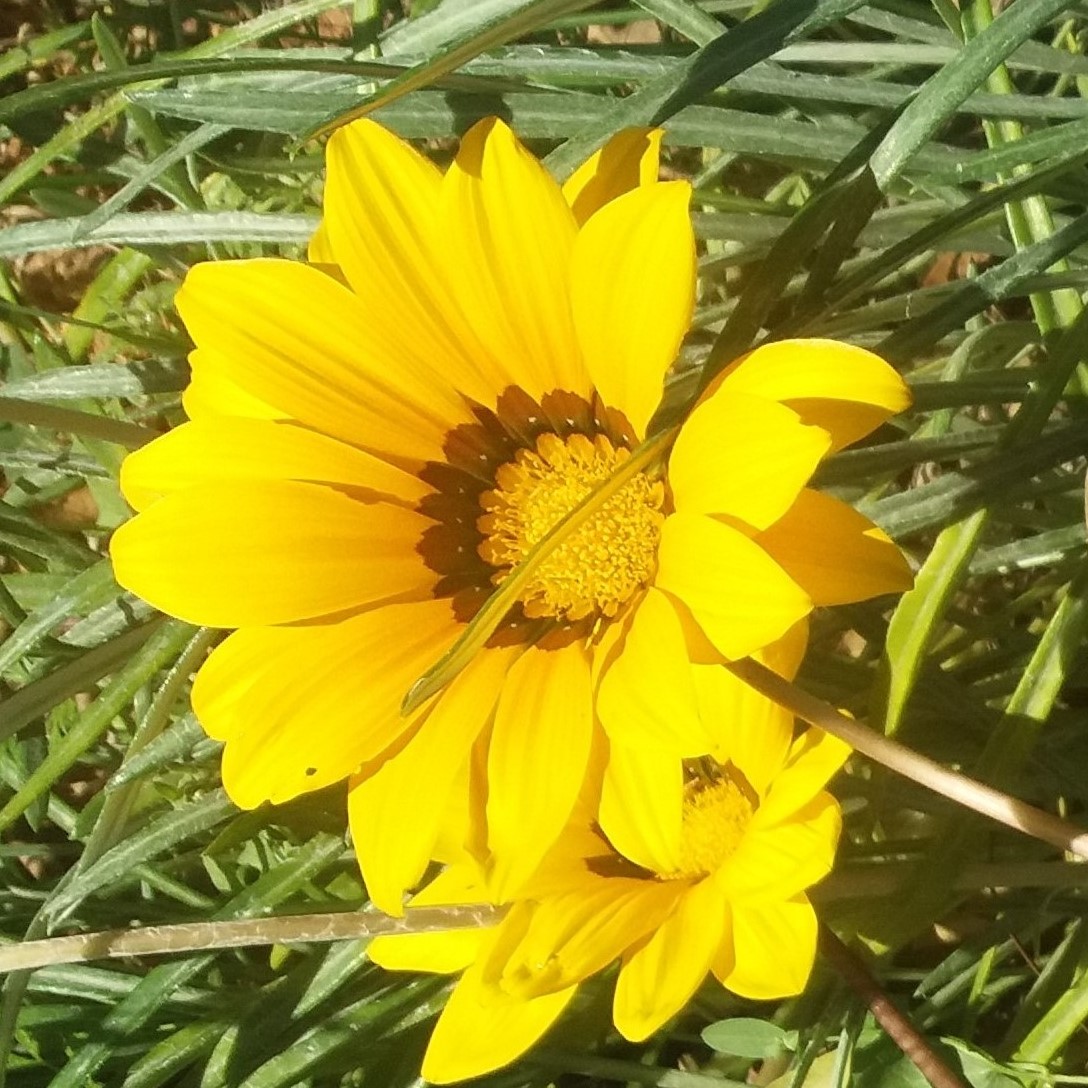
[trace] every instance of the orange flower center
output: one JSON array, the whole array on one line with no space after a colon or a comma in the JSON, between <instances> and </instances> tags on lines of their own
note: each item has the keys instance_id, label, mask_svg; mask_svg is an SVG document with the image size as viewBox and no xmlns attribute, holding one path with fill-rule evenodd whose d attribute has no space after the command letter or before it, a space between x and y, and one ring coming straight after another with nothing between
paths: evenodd
<instances>
[{"instance_id":1,"label":"orange flower center","mask_svg":"<svg viewBox=\"0 0 1088 1088\"><path fill-rule=\"evenodd\" d=\"M663 516L664 487L661 482L639 473L585 522L559 543L540 563L520 598L526 616L579 620L595 614L610 617L653 577ZM534 449L520 449L512 460L497 468L495 489L483 493L477 527L483 536L478 552L495 570L492 580L497 584L567 514L629 457L628 449L615 447L607 437L574 434L564 439L548 432L538 437Z\"/></svg>"}]
</instances>

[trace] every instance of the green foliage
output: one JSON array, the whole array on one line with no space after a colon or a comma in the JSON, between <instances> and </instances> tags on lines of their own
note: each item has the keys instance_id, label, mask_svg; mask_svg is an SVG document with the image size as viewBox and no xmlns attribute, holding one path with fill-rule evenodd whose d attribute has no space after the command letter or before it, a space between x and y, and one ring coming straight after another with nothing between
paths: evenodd
<instances>
[{"instance_id":1,"label":"green foliage","mask_svg":"<svg viewBox=\"0 0 1088 1088\"><path fill-rule=\"evenodd\" d=\"M21 34L0 15L0 249L0 928L5 942L75 931L362 909L367 899L345 838L342 792L334 789L278 808L240 814L219 790L217 751L188 711L189 676L217 636L157 616L114 584L106 558L110 532L126 515L115 483L122 455L180 419L188 342L171 302L185 269L200 260L261 254L299 256L320 215L321 141L306 135L362 111L441 156L474 119L499 113L563 176L622 125L663 124L668 171L693 178L702 275L698 312L668 397L674 417L714 372L764 337L838 336L875 348L901 368L915 390L915 410L824 466L820 484L854 502L898 540L920 569L915 589L901 598L820 613L800 683L921 751L1083 823L1088 762L1084 489L1088 337L1082 299L1088 286L1088 16L1061 0L950 4L945 0L620 0L596 6L571 0L293 0L283 4L26 0ZM1085 1068L1088 959L1083 868L859 761L836 784L848 817L838 870L816 893L827 922L878 954L873 972L932 1045L976 1088L1075 1082ZM228 950L106 964L61 964L7 977L0 1013L0 1081L12 1088L413 1085L443 980L390 976L366 962L361 942ZM923 1081L830 970L820 966L804 996L773 1005L744 1002L711 985L668 1031L638 1047L607 1033L603 982L537 1051L488 1082L499 1086L621 1082L690 1088L743 1083L757 1061L759 1084L888 1088Z\"/></svg>"}]
</instances>

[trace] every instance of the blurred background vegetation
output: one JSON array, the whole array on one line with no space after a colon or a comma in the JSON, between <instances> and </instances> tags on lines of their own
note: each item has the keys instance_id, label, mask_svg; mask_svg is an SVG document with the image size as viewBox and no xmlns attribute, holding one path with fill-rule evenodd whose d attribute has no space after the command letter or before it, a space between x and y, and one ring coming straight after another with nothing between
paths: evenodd
<instances>
[{"instance_id":1,"label":"blurred background vegetation","mask_svg":"<svg viewBox=\"0 0 1088 1088\"><path fill-rule=\"evenodd\" d=\"M730 359L761 336L833 336L875 348L913 384L915 410L825 465L820 484L853 501L894 536L921 569L912 594L819 614L801 684L903 743L1084 825L1088 789L1084 485L1088 392L1088 7L1070 0L624 0L595 4L565 0L2 0L0 25L0 941L102 929L365 908L366 896L346 841L340 789L246 814L231 807L218 784L218 753L187 709L188 677L218 636L156 615L113 582L107 557L110 531L129 515L115 482L124 453L180 420L188 343L171 298L192 262L264 253L299 257L320 213L323 123L369 102L379 119L444 162L471 121L498 113L562 176L609 134L628 124L664 124L666 173L693 179L702 285L672 395L683 398L707 358ZM835 784L848 818L838 869L818 893L824 917L848 942L859 938L881 987L974 1087L1088 1083L1088 866L985 821L858 759ZM217 951L214 925L204 951L51 967L7 975L0 1011L0 1079L11 1088L268 1088L413 1085L443 980L389 975L367 963L361 941ZM609 985L591 986L543 1047L487 1082L496 1086L628 1084L696 1088L733 1083L904 1088L924 1082L830 965L821 963L805 995L777 1005L743 1003L711 985L670 1029L638 1047L609 1031Z\"/></svg>"}]
</instances>

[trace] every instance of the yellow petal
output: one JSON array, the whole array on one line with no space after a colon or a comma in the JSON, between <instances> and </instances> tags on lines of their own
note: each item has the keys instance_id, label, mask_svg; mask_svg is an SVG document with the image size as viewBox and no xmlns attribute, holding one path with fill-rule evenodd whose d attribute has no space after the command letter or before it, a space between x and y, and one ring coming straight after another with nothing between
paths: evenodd
<instances>
[{"instance_id":1,"label":"yellow petal","mask_svg":"<svg viewBox=\"0 0 1088 1088\"><path fill-rule=\"evenodd\" d=\"M494 937L489 927L468 927L443 931L387 935L375 938L367 945L367 954L372 961L386 969L447 974L464 970L480 956ZM445 868L412 899L411 908L473 904L486 898L481 872L473 866L458 865Z\"/></svg>"},{"instance_id":2,"label":"yellow petal","mask_svg":"<svg viewBox=\"0 0 1088 1088\"><path fill-rule=\"evenodd\" d=\"M366 118L338 128L330 138L327 149L327 179L324 197L325 225L329 245L369 318L388 340L399 343L404 356L423 369L427 367L482 403L492 402L504 383L480 370L484 357L475 349L472 333L454 306L440 252L442 240L437 216L442 178L434 164L388 130Z\"/></svg>"},{"instance_id":3,"label":"yellow petal","mask_svg":"<svg viewBox=\"0 0 1088 1088\"><path fill-rule=\"evenodd\" d=\"M816 605L825 606L854 602L889 593L903 592L912 586L913 576L904 555L885 533L847 504L822 493L806 489L780 519L757 537L757 541L808 593Z\"/></svg>"},{"instance_id":4,"label":"yellow petal","mask_svg":"<svg viewBox=\"0 0 1088 1088\"><path fill-rule=\"evenodd\" d=\"M714 731L715 743L712 753L719 763L730 761L742 772L755 791L762 796L785 762L793 734L793 716L732 674L726 667L715 665L692 665L703 718Z\"/></svg>"},{"instance_id":5,"label":"yellow petal","mask_svg":"<svg viewBox=\"0 0 1088 1088\"><path fill-rule=\"evenodd\" d=\"M182 396L182 405L188 417L193 421L226 416L237 416L271 420L286 418L288 414L274 407L243 389L226 375L220 357L209 349L197 349L190 353L191 380Z\"/></svg>"},{"instance_id":6,"label":"yellow petal","mask_svg":"<svg viewBox=\"0 0 1088 1088\"><path fill-rule=\"evenodd\" d=\"M579 225L583 224L601 207L632 189L652 184L657 180L663 130L635 127L621 130L579 167L562 186L562 193L570 206Z\"/></svg>"},{"instance_id":7,"label":"yellow petal","mask_svg":"<svg viewBox=\"0 0 1088 1088\"><path fill-rule=\"evenodd\" d=\"M423 596L436 581L415 550L423 531L432 523L417 512L387 503L366 503L327 487L291 481L252 480L199 485L166 496L122 526L112 535L111 553L118 582L163 611L197 624L225 627L286 623L328 615L407 594Z\"/></svg>"},{"instance_id":8,"label":"yellow petal","mask_svg":"<svg viewBox=\"0 0 1088 1088\"><path fill-rule=\"evenodd\" d=\"M622 410L640 437L661 398L665 373L676 357L691 320L695 286L695 248L689 208L691 188L687 182L667 182L637 188L605 205L581 229L574 247L572 271L572 300L577 333L592 380L606 405Z\"/></svg>"},{"instance_id":9,"label":"yellow petal","mask_svg":"<svg viewBox=\"0 0 1088 1088\"><path fill-rule=\"evenodd\" d=\"M353 779L348 798L348 811L354 847L371 900L381 910L394 916L403 913L403 894L421 879L431 858L459 771L469 758L470 747L489 721L506 673L517 654L516 648L487 648L480 652L440 696L404 748L376 766L364 766ZM420 789L426 789L426 802L421 804Z\"/></svg>"},{"instance_id":10,"label":"yellow petal","mask_svg":"<svg viewBox=\"0 0 1088 1088\"><path fill-rule=\"evenodd\" d=\"M484 928L466 928L440 931L387 935L374 938L367 947L367 954L371 961L387 970L421 972L440 974L454 974L464 970L478 957L488 935Z\"/></svg>"},{"instance_id":11,"label":"yellow petal","mask_svg":"<svg viewBox=\"0 0 1088 1088\"><path fill-rule=\"evenodd\" d=\"M447 172L442 189L441 212L446 271L457 304L492 361L493 368L510 374L512 383L537 398L558 388L586 396L591 391L576 339L570 308L570 261L577 225L553 177L521 144L503 122L493 118L478 123L463 137L458 155Z\"/></svg>"},{"instance_id":12,"label":"yellow petal","mask_svg":"<svg viewBox=\"0 0 1088 1088\"><path fill-rule=\"evenodd\" d=\"M307 261L312 264L336 265L337 261L329 239L327 222L322 220L311 237L307 249Z\"/></svg>"},{"instance_id":13,"label":"yellow petal","mask_svg":"<svg viewBox=\"0 0 1088 1088\"><path fill-rule=\"evenodd\" d=\"M667 518L662 529L656 586L683 601L717 650L730 660L746 656L782 637L800 619L809 613L813 605L805 593L764 550L733 527L703 515L678 513Z\"/></svg>"},{"instance_id":14,"label":"yellow petal","mask_svg":"<svg viewBox=\"0 0 1088 1088\"><path fill-rule=\"evenodd\" d=\"M527 1051L551 1026L569 1003L577 989L573 987L532 999L522 1000L506 997L482 983L478 967L474 966L468 969L455 987L436 1025L422 1065L422 1077L432 1084L445 1084L477 1077L506 1065Z\"/></svg>"},{"instance_id":15,"label":"yellow petal","mask_svg":"<svg viewBox=\"0 0 1088 1088\"><path fill-rule=\"evenodd\" d=\"M646 869L660 873L676 872L680 867L678 854L681 837L683 801L683 770L681 761L673 753L646 745L631 746L612 742L602 791L599 814L600 826L614 847L629 860Z\"/></svg>"},{"instance_id":16,"label":"yellow petal","mask_svg":"<svg viewBox=\"0 0 1088 1088\"><path fill-rule=\"evenodd\" d=\"M485 975L516 997L535 996L558 990L588 978L635 946L670 914L688 887L683 881L661 881L612 876L599 878L589 874L582 886L570 892L546 897L534 904L517 901L505 919L495 946L485 964Z\"/></svg>"},{"instance_id":17,"label":"yellow petal","mask_svg":"<svg viewBox=\"0 0 1088 1088\"><path fill-rule=\"evenodd\" d=\"M498 702L489 753L487 815L490 848L494 856L492 891L500 901L508 897L531 874L568 819L585 778L593 732L593 707L589 659L581 643L575 642L558 649L529 648L509 670Z\"/></svg>"},{"instance_id":18,"label":"yellow petal","mask_svg":"<svg viewBox=\"0 0 1088 1088\"><path fill-rule=\"evenodd\" d=\"M191 269L176 299L177 308L199 349L211 348L224 376L252 395L313 428L375 452L391 454L410 461L439 460L450 427L470 421L468 409L459 393L447 382L438 360L424 364L405 351L403 340L410 334L402 330L396 338L388 336L354 295L334 279L305 264L283 260L257 259L199 264Z\"/></svg>"},{"instance_id":19,"label":"yellow petal","mask_svg":"<svg viewBox=\"0 0 1088 1088\"><path fill-rule=\"evenodd\" d=\"M672 603L663 593L650 587L635 611L622 644L612 651L613 659L606 667L598 690L597 713L611 741L630 746L648 745L685 757L704 755L712 749L713 741L701 719L682 626Z\"/></svg>"},{"instance_id":20,"label":"yellow petal","mask_svg":"<svg viewBox=\"0 0 1088 1088\"><path fill-rule=\"evenodd\" d=\"M127 456L121 468L120 481L123 494L137 511L166 494L206 483L260 480L289 480L340 485L356 489L372 502L382 498L415 503L431 490L416 477L354 447L290 422L227 416L186 423Z\"/></svg>"},{"instance_id":21,"label":"yellow petal","mask_svg":"<svg viewBox=\"0 0 1088 1088\"><path fill-rule=\"evenodd\" d=\"M792 746L784 770L775 779L757 814L758 824L767 826L779 821L790 818L818 795L849 758L852 750L846 743L816 727L810 727Z\"/></svg>"},{"instance_id":22,"label":"yellow petal","mask_svg":"<svg viewBox=\"0 0 1088 1088\"><path fill-rule=\"evenodd\" d=\"M894 369L873 353L857 346L824 339L782 340L761 346L731 365L711 388L727 386L731 392L743 392L788 404L807 422L822 427L831 434L835 451L872 431L891 416L911 406L910 390Z\"/></svg>"},{"instance_id":23,"label":"yellow petal","mask_svg":"<svg viewBox=\"0 0 1088 1088\"><path fill-rule=\"evenodd\" d=\"M818 922L814 911L805 896L800 895L788 901L762 904L755 907L738 904L733 907L734 963L732 969L719 975L723 985L743 997L753 1000L771 1000L796 995L805 988L814 964L818 937Z\"/></svg>"},{"instance_id":24,"label":"yellow petal","mask_svg":"<svg viewBox=\"0 0 1088 1088\"><path fill-rule=\"evenodd\" d=\"M720 944L728 915L728 905L713 881L702 881L692 886L681 899L676 909L645 942L625 957L617 982L613 1008L614 1023L623 1036L633 1042L643 1041L686 1005L707 975Z\"/></svg>"},{"instance_id":25,"label":"yellow petal","mask_svg":"<svg viewBox=\"0 0 1088 1088\"><path fill-rule=\"evenodd\" d=\"M447 601L430 601L389 606L333 624L247 629L234 633L216 648L199 671L192 690L193 708L209 735L226 742L222 770L225 789L240 807L253 808L267 799L277 803L343 779L389 746L410 724L400 717L399 705L406 689L447 646L458 630Z\"/></svg>"},{"instance_id":26,"label":"yellow petal","mask_svg":"<svg viewBox=\"0 0 1088 1088\"><path fill-rule=\"evenodd\" d=\"M832 867L841 826L841 810L831 794L818 795L788 821L764 828L754 817L736 851L729 857L716 876L732 902L749 902L761 904L794 896L824 878Z\"/></svg>"},{"instance_id":27,"label":"yellow petal","mask_svg":"<svg viewBox=\"0 0 1088 1088\"><path fill-rule=\"evenodd\" d=\"M697 406L682 427L669 460L668 477L677 510L694 513L727 514L757 529L766 529L789 509L830 447L830 436L821 428L804 425L795 411L775 402L744 394L734 394L727 384Z\"/></svg>"}]
</instances>

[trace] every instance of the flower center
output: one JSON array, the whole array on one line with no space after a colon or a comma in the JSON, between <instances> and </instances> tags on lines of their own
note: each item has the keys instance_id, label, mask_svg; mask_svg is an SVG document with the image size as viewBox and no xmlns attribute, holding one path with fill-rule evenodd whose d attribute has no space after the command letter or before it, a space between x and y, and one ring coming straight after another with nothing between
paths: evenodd
<instances>
[{"instance_id":1,"label":"flower center","mask_svg":"<svg viewBox=\"0 0 1088 1088\"><path fill-rule=\"evenodd\" d=\"M595 613L610 617L653 576L662 521L663 485L640 473L543 559L520 597L526 616L579 620ZM574 434L564 439L548 432L537 439L535 450L521 448L512 460L500 466L495 475L496 488L481 495L482 514L476 524L483 537L478 552L496 571L491 580L499 583L555 525L630 456L628 449L614 447L607 437Z\"/></svg>"},{"instance_id":2,"label":"flower center","mask_svg":"<svg viewBox=\"0 0 1088 1088\"><path fill-rule=\"evenodd\" d=\"M667 878L686 878L704 876L715 872L736 849L744 836L753 812L753 805L739 783L728 775L714 781L696 780L686 786L682 817L682 826L678 869L673 872L661 875Z\"/></svg>"}]
</instances>

